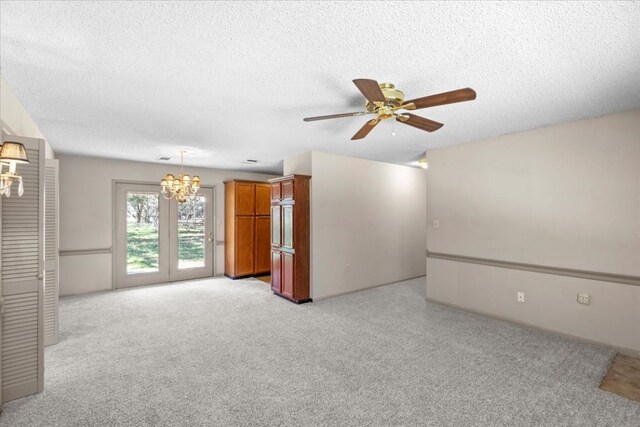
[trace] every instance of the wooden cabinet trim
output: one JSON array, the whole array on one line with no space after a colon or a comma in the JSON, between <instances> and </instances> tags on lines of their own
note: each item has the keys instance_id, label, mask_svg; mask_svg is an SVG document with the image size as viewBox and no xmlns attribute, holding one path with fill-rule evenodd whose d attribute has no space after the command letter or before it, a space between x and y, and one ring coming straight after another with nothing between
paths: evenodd
<instances>
[{"instance_id":1,"label":"wooden cabinet trim","mask_svg":"<svg viewBox=\"0 0 640 427\"><path fill-rule=\"evenodd\" d=\"M284 181L294 179L304 180L308 180L312 177L307 175L291 174L293 175L289 175L281 177L274 178L267 180L271 183L281 182Z\"/></svg>"}]
</instances>

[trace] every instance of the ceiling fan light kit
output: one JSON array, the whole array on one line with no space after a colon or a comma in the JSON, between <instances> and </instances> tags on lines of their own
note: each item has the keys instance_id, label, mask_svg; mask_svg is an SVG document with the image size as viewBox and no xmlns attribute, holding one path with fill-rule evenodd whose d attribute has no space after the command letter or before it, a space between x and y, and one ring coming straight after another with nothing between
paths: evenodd
<instances>
[{"instance_id":1,"label":"ceiling fan light kit","mask_svg":"<svg viewBox=\"0 0 640 427\"><path fill-rule=\"evenodd\" d=\"M404 93L396 88L393 83L382 83L369 79L356 79L352 81L366 98L365 111L304 118L306 122L338 118L351 117L373 114L378 116L368 121L351 139L356 140L364 138L380 121L393 118L397 121L427 132L432 132L441 128L444 124L409 113L398 111L402 110L414 110L448 104L473 100L477 97L475 91L470 88L466 88L410 100L406 102Z\"/></svg>"}]
</instances>

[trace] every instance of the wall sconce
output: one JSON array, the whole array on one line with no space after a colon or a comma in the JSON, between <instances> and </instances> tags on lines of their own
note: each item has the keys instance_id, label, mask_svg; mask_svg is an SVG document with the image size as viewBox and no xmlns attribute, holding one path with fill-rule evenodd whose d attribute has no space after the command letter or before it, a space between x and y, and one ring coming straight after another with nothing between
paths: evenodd
<instances>
[{"instance_id":1,"label":"wall sconce","mask_svg":"<svg viewBox=\"0 0 640 427\"><path fill-rule=\"evenodd\" d=\"M28 164L29 162L25 148L23 144L17 142L5 141L0 148L0 195L4 195L9 198L11 194L11 187L14 181L19 181L18 192L18 196L22 196L24 192L22 177L16 173L16 168L17 164ZM2 171L6 165L7 167L8 171Z\"/></svg>"},{"instance_id":2,"label":"wall sconce","mask_svg":"<svg viewBox=\"0 0 640 427\"><path fill-rule=\"evenodd\" d=\"M421 168L426 169L424 170L428 169L428 163L426 158L424 159L420 159L418 162Z\"/></svg>"}]
</instances>

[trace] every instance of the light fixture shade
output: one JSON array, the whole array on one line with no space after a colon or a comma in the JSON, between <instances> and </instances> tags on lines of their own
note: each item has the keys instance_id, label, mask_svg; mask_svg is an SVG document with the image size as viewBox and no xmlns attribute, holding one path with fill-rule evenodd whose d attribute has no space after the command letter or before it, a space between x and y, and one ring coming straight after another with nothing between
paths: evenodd
<instances>
[{"instance_id":1,"label":"light fixture shade","mask_svg":"<svg viewBox=\"0 0 640 427\"><path fill-rule=\"evenodd\" d=\"M28 164L29 162L25 148L23 144L16 142L9 141L5 141L0 149L0 161L12 161L16 163Z\"/></svg>"}]
</instances>

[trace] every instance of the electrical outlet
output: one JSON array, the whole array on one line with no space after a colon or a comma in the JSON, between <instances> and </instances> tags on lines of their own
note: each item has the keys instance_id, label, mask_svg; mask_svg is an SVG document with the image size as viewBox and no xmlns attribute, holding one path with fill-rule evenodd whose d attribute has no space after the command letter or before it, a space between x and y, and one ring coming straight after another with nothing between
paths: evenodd
<instances>
[{"instance_id":1,"label":"electrical outlet","mask_svg":"<svg viewBox=\"0 0 640 427\"><path fill-rule=\"evenodd\" d=\"M590 294L586 293L578 293L577 298L577 302L580 304L589 305L590 303Z\"/></svg>"},{"instance_id":2,"label":"electrical outlet","mask_svg":"<svg viewBox=\"0 0 640 427\"><path fill-rule=\"evenodd\" d=\"M517 302L521 302L524 303L525 301L525 296L524 292L517 292Z\"/></svg>"},{"instance_id":3,"label":"electrical outlet","mask_svg":"<svg viewBox=\"0 0 640 427\"><path fill-rule=\"evenodd\" d=\"M433 220L433 228L440 228L439 221L440 220L435 219L437 220Z\"/></svg>"}]
</instances>

